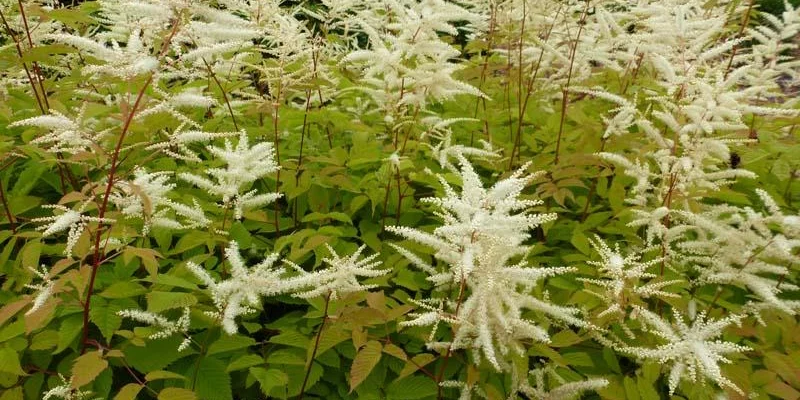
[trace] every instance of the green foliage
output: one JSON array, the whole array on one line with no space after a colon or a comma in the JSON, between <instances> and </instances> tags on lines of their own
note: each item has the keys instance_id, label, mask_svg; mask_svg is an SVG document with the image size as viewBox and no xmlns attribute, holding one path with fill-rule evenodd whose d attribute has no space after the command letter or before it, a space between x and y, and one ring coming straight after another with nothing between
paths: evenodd
<instances>
[{"instance_id":1,"label":"green foliage","mask_svg":"<svg viewBox=\"0 0 800 400\"><path fill-rule=\"evenodd\" d=\"M533 250L521 259L542 266L576 266L576 275L550 277L529 291L556 304L581 307L595 324L609 321L597 316L602 306L577 276L596 277L594 235L630 245L643 245L626 198L635 181L593 155L599 151L624 152L649 146L644 135L603 138L604 117L612 106L590 95L571 100L563 123L557 110L562 104L545 93L520 115L522 99L510 77L521 69L489 50L483 39L466 42L458 78L481 89L493 102L467 95L428 104L429 110L409 107L391 111L401 122L390 126L382 112L357 113L364 94L351 89L362 84L348 68L332 68L338 97L323 101L323 76L296 86L282 97L262 98L234 111L226 102L245 98L238 89L264 86L277 56L252 53L252 82L208 76L151 83L146 74L95 80L80 70L64 68L59 60L70 55L77 65L93 65L97 57L59 42L27 46L18 55L13 45L24 33L15 26L0 38L0 76L23 82L21 69L41 65L46 90L8 84L0 90L0 187L3 191L0 227L0 400L36 399L67 381L70 388L113 399L218 400L269 398L381 399L398 400L457 398L456 388L437 386L442 381L462 381L490 399L507 399L515 382L483 360L474 366L471 351L426 348L431 329L400 325L435 288L427 276L387 244L401 241L384 229L391 224L432 231L439 221L423 198L443 193L442 185L428 171L440 172L446 181L460 185L453 172L439 163L421 114L436 114L442 119L476 117L452 126L453 142L478 146L478 139L489 141L501 157L472 161L485 182L502 179L528 160L528 171L544 170L522 197L544 201L533 212L556 212L559 218L532 231ZM273 204L245 209L241 221L216 196L180 180L173 202L199 206L211 222L206 226L175 231L154 225L146 235L145 222L112 208L104 216L116 222L87 221L68 258L63 237L43 236L33 219L52 216L46 204L88 205L85 212L97 217L111 164L118 168L117 180L131 179L137 166L153 171L193 172L197 167L148 148L184 126L157 113L135 118L133 114L157 103L161 92L173 95L195 88L216 102L205 109L188 108L184 114L206 132L246 131L250 140L274 140L282 172L250 181L247 190L284 195ZM237 321L239 332L231 336L221 329L212 290L186 267L191 261L221 281L232 274L223 254L230 240L238 242L245 260L259 260L273 252L307 272L321 271L331 255L326 246L348 255L364 243L390 273L364 280L378 290L302 300L288 295L265 297ZM567 383L592 375L607 378L609 385L589 395L605 399L713 399L720 391L714 386L681 382L675 395L668 397L667 369L656 363L636 364L632 357L595 342L590 332L547 322L550 343L526 343L526 354L516 355L515 364L552 365ZM752 317L725 331L725 339L750 346L752 353L722 366L723 373L753 398L800 399L800 322L796 316L766 311L762 327ZM797 117L758 121L753 131L731 134L738 139L755 136L758 140L736 148L741 167L757 173L758 179L743 179L692 204L759 205L754 189L765 189L790 216L800 208L800 133ZM113 132L91 143L99 152L48 153L30 142L42 132L38 127L7 125L41 114L37 96L47 96L50 109L67 114L78 108ZM87 35L99 26L96 1L83 1L54 8L32 1L20 3L38 23L57 21L73 32ZM743 288L680 285L664 304L684 309L692 295L703 301L715 317L740 311L748 296ZM120 310L142 310L175 321L189 307L190 323L185 331L159 338L160 328L119 316ZM36 290L29 286L42 283L30 269L46 265L53 295L32 313ZM593 75L583 87L621 85L623 72ZM406 242L403 246L427 262L435 262L435 249ZM211 166L223 168L208 148L193 143L188 147ZM338 29L319 37L332 43L343 41ZM433 338L446 341L454 332L443 325ZM18 8L0 5L7 18L21 17ZM773 1L762 1L760 10L778 14ZM639 83L643 87L656 73L645 70ZM170 35L167 30L155 33L159 46ZM140 93L145 99L139 108L133 103ZM675 272L667 271L659 279L672 279ZM308 95L319 91L319 102Z\"/></svg>"}]
</instances>

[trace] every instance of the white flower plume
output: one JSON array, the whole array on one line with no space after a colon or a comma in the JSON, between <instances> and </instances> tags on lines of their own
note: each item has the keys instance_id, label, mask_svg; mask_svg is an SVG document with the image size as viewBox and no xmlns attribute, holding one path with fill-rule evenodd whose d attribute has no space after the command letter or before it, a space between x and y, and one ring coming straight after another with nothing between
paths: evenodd
<instances>
[{"instance_id":1,"label":"white flower plume","mask_svg":"<svg viewBox=\"0 0 800 400\"><path fill-rule=\"evenodd\" d=\"M608 385L608 380L602 378L598 378L567 382L554 371L552 367L545 367L531 370L529 374L533 379L533 385L526 379L522 379L516 391L525 395L528 399L543 400L569 400L574 399L585 392L598 390ZM551 376L559 385L555 387L550 386L549 391L546 382L547 375Z\"/></svg>"},{"instance_id":2,"label":"white flower plume","mask_svg":"<svg viewBox=\"0 0 800 400\"><path fill-rule=\"evenodd\" d=\"M177 351L182 351L191 345L191 339L188 334L190 323L190 307L185 307L181 316L178 320L172 321L159 314L145 311L132 309L119 311L117 315L124 318L128 318L161 329L158 331L148 336L149 339L160 339L169 337L175 334L180 334L186 336L179 346Z\"/></svg>"},{"instance_id":3,"label":"white flower plume","mask_svg":"<svg viewBox=\"0 0 800 400\"><path fill-rule=\"evenodd\" d=\"M49 132L34 139L29 143L38 146L47 146L45 150L52 153L62 153L75 154L89 151L108 130L100 132L94 132L92 127L84 121L85 106L80 108L76 116L71 118L55 110L50 110L50 114L33 117L11 123L9 127L29 126L47 129Z\"/></svg>"},{"instance_id":4,"label":"white flower plume","mask_svg":"<svg viewBox=\"0 0 800 400\"><path fill-rule=\"evenodd\" d=\"M261 305L260 297L272 296L292 292L305 284L302 278L287 278L285 270L273 267L279 258L278 254L271 254L254 266L249 268L239 252L239 244L232 240L225 251L225 256L231 267L229 271L230 277L218 282L201 266L192 262L187 262L187 267L207 286L211 293L213 301L219 312L214 315L221 320L223 329L229 334L234 334L238 331L235 318L253 311Z\"/></svg>"},{"instance_id":5,"label":"white flower plume","mask_svg":"<svg viewBox=\"0 0 800 400\"><path fill-rule=\"evenodd\" d=\"M43 264L39 270L32 267L28 268L42 281L37 284L29 284L24 287L36 290L36 292L31 309L27 311L25 315L29 315L35 312L41 308L51 296L56 283L51 280L47 269Z\"/></svg>"},{"instance_id":6,"label":"white flower plume","mask_svg":"<svg viewBox=\"0 0 800 400\"><path fill-rule=\"evenodd\" d=\"M249 146L246 132L241 131L236 147L226 138L224 148L209 146L208 150L226 164L226 168L208 168L207 172L214 180L190 173L179 173L179 178L196 185L213 195L221 197L225 206L233 205L235 219L241 219L244 210L270 203L283 196L279 193L257 194L256 189L241 193L246 186L260 178L276 171L280 168L274 157L274 149L271 142L263 141L258 143L253 146Z\"/></svg>"},{"instance_id":7,"label":"white flower plume","mask_svg":"<svg viewBox=\"0 0 800 400\"><path fill-rule=\"evenodd\" d=\"M62 211L61 214L48 217L32 218L31 222L46 223L50 223L36 228L42 231L42 237L47 237L63 231L68 230L68 237L64 253L69 258L72 254L72 250L85 229L87 224L91 222L102 223L115 223L114 219L93 217L83 214L84 209L88 203L84 201L78 210L73 210L60 204L46 205L41 206L44 208L56 209Z\"/></svg>"},{"instance_id":8,"label":"white flower plume","mask_svg":"<svg viewBox=\"0 0 800 400\"><path fill-rule=\"evenodd\" d=\"M471 164L460 155L462 188L459 194L440 176L445 193L443 197L422 199L437 206L441 211L436 214L443 219L443 224L430 233L407 227L387 227L389 231L434 249L434 256L448 265L444 271L438 271L413 253L400 247L394 247L415 265L430 275L428 279L438 287L458 287L458 298L438 301L447 309L436 309L428 303L435 303L434 298L423 301L425 311L411 315L412 319L404 322L405 326L437 326L440 321L453 325L454 337L449 345L451 349L472 348L476 358L484 357L498 370L506 369L509 365L497 355L506 355L511 351L524 354L523 340L549 342L549 334L538 323L522 315L528 310L534 310L555 320L582 327L589 327L588 323L576 317L577 309L555 305L546 300L538 299L531 294L538 282L545 278L574 270L570 268L535 268L528 266L524 259L531 247L523 244L532 228L555 218L553 214L530 214L527 208L541 203L537 201L520 199L521 192L532 179L532 175L522 176L526 166L486 190Z\"/></svg>"},{"instance_id":9,"label":"white flower plume","mask_svg":"<svg viewBox=\"0 0 800 400\"><path fill-rule=\"evenodd\" d=\"M674 393L681 379L687 379L695 383L705 377L722 387L727 387L744 396L744 392L730 380L722 375L719 363L731 363L726 354L745 352L751 348L730 342L712 339L722 335L724 328L731 324L738 324L742 317L736 315L717 320L706 319L705 312L699 313L689 327L677 311L673 310L674 321L672 325L652 312L640 307L636 307L636 314L643 324L649 327L652 333L667 342L654 348L622 345L618 350L632 355L642 360L653 360L663 365L672 364L668 379L670 394Z\"/></svg>"},{"instance_id":10,"label":"white flower plume","mask_svg":"<svg viewBox=\"0 0 800 400\"><path fill-rule=\"evenodd\" d=\"M124 47L115 40L110 38L111 46L107 46L103 43L85 37L67 34L58 34L48 35L50 39L73 46L104 63L101 64L87 65L82 68L83 72L89 74L104 74L121 78L130 78L145 73L153 71L159 66L159 61L150 54L149 50L143 43L141 39L141 31L137 29L131 32Z\"/></svg>"},{"instance_id":11,"label":"white flower plume","mask_svg":"<svg viewBox=\"0 0 800 400\"><path fill-rule=\"evenodd\" d=\"M59 374L62 384L49 390L43 394L42 400L49 400L55 398L66 400L84 400L90 398L91 392L81 391L72 387L72 377L68 381L63 375Z\"/></svg>"},{"instance_id":12,"label":"white flower plume","mask_svg":"<svg viewBox=\"0 0 800 400\"><path fill-rule=\"evenodd\" d=\"M352 254L348 256L339 256L332 247L326 243L326 247L331 254L332 258L323 258L323 262L329 265L328 268L309 274L306 278L311 280L312 290L296 293L295 297L306 298L311 298L329 293L331 298L335 299L344 294L370 290L378 285L365 285L357 281L359 277L371 278L388 274L390 270L378 270L374 268L381 265L381 261L373 261L379 256L379 252L359 260L361 254L367 245L362 245ZM296 265L292 264L295 269L300 269Z\"/></svg>"},{"instance_id":13,"label":"white flower plume","mask_svg":"<svg viewBox=\"0 0 800 400\"><path fill-rule=\"evenodd\" d=\"M143 234L147 234L151 227L160 227L174 229L192 228L205 226L210 223L197 203L192 207L178 203L167 197L176 186L174 183L169 183L170 171L150 172L140 166L134 170L134 179L127 181L120 181L115 184L117 191L111 193L110 200L126 217L140 218L144 221ZM183 218L181 222L168 216L171 211Z\"/></svg>"},{"instance_id":14,"label":"white flower plume","mask_svg":"<svg viewBox=\"0 0 800 400\"><path fill-rule=\"evenodd\" d=\"M642 257L641 252L632 252L626 256L622 255L618 243L612 250L600 237L596 236L590 242L595 250L601 256L601 261L587 261L588 264L598 267L598 271L601 275L601 279L581 278L577 279L606 289L604 293L589 292L601 298L609 307L597 316L601 317L607 314L618 312L622 312L632 293L642 298L647 298L652 296L661 297L679 297L677 294L660 290L664 287L681 282L680 280L655 281L657 274L647 272L648 268L663 261L662 256L648 261L639 261Z\"/></svg>"}]
</instances>

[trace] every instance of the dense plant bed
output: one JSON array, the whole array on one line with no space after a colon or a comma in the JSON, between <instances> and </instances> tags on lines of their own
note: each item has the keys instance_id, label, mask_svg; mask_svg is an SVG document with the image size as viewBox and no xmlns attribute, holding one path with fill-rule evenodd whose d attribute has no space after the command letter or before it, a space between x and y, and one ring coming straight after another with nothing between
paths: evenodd
<instances>
[{"instance_id":1,"label":"dense plant bed","mask_svg":"<svg viewBox=\"0 0 800 400\"><path fill-rule=\"evenodd\" d=\"M766 13L752 0L320 0L176 0L12 1L0 1L0 285L0 400L23 399L473 399L637 399L800 398L800 290L800 138L798 100L800 10L786 2L784 12Z\"/></svg>"}]
</instances>

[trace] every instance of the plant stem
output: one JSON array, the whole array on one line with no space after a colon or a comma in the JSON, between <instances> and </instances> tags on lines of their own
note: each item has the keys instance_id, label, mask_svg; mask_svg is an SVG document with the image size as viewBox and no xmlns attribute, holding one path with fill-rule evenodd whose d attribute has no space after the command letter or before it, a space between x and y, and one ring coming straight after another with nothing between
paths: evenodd
<instances>
[{"instance_id":1,"label":"plant stem","mask_svg":"<svg viewBox=\"0 0 800 400\"><path fill-rule=\"evenodd\" d=\"M37 76L37 80L42 94L42 98L44 102L45 109L48 110L50 109L48 100L47 93L44 86L44 79L40 69L37 62L33 60L32 64L34 71ZM24 8L21 0L18 0L18 3L23 23L30 48L33 49L34 45L33 43Z\"/></svg>"},{"instance_id":2,"label":"plant stem","mask_svg":"<svg viewBox=\"0 0 800 400\"><path fill-rule=\"evenodd\" d=\"M280 80L279 79L278 90L275 99L278 100L273 102L274 112L273 122L274 140L274 146L276 154L276 162L279 167L280 165L280 151L279 122L280 98L282 89ZM275 222L276 236L280 235L280 208L277 201L275 204L275 210L274 214ZM279 192L280 186L280 175L281 169L278 169L276 173L276 193Z\"/></svg>"},{"instance_id":3,"label":"plant stem","mask_svg":"<svg viewBox=\"0 0 800 400\"><path fill-rule=\"evenodd\" d=\"M113 187L116 175L121 148L125 138L130 128L134 116L144 96L146 90L152 82L154 77L152 72L138 92L136 99L124 122L121 132L119 136L111 159L111 163L102 202L98 210L98 218L104 218L107 210L111 191ZM89 316L92 296L97 273L101 262L101 240L103 233L102 225L100 225L95 233L93 257L90 276L83 309L83 331L81 343L81 354L85 353L89 339ZM176 18L171 31L164 43L159 58L165 54L172 39L177 32L179 19Z\"/></svg>"},{"instance_id":4,"label":"plant stem","mask_svg":"<svg viewBox=\"0 0 800 400\"><path fill-rule=\"evenodd\" d=\"M528 106L529 100L533 91L533 87L538 75L545 50L542 48L537 61L535 67L531 66L533 70L531 78L527 81L525 98L518 109L518 121L516 137L512 150L509 163L509 170L513 170L515 154L518 160L520 156L521 137L522 131L522 122ZM548 42L555 24L554 22L547 29L543 42L545 44ZM521 75L522 67L522 45L520 42L520 52L519 56L520 60L520 73ZM518 96L521 97L521 89L522 79L520 75L519 82L520 87ZM556 11L554 18L557 17L561 10L561 6Z\"/></svg>"},{"instance_id":5,"label":"plant stem","mask_svg":"<svg viewBox=\"0 0 800 400\"><path fill-rule=\"evenodd\" d=\"M324 310L323 315L323 319L317 333L313 350L310 358L307 363L305 374L298 399L298 400L302 400L304 397L306 387L310 374L312 366L318 350L321 338L328 316L329 305L332 292L329 290L325 298Z\"/></svg>"},{"instance_id":6,"label":"plant stem","mask_svg":"<svg viewBox=\"0 0 800 400\"><path fill-rule=\"evenodd\" d=\"M564 128L568 101L568 93L571 81L574 63L576 52L589 9L590 0L586 0L586 5L579 21L579 26L575 41L570 50L570 63L568 71L567 80L562 90L562 96L561 113L556 145L554 160L554 165L558 165L561 140Z\"/></svg>"},{"instance_id":7,"label":"plant stem","mask_svg":"<svg viewBox=\"0 0 800 400\"><path fill-rule=\"evenodd\" d=\"M10 228L13 234L17 234L15 220L9 206L2 183L0 181L0 200L4 208L6 216L9 222Z\"/></svg>"},{"instance_id":8,"label":"plant stem","mask_svg":"<svg viewBox=\"0 0 800 400\"><path fill-rule=\"evenodd\" d=\"M222 93L222 95L228 110L234 126L235 130L239 132L239 128L227 94L224 88L213 71L208 63L205 58L201 58L210 76L214 81L217 85Z\"/></svg>"},{"instance_id":9,"label":"plant stem","mask_svg":"<svg viewBox=\"0 0 800 400\"><path fill-rule=\"evenodd\" d=\"M746 11L743 17L741 25L739 30L736 36L737 39L741 38L749 22L752 10L755 4L755 0L750 0ZM724 76L726 79L731 69L733 61L737 53L738 48L735 44L731 50L731 52L725 71Z\"/></svg>"},{"instance_id":10,"label":"plant stem","mask_svg":"<svg viewBox=\"0 0 800 400\"><path fill-rule=\"evenodd\" d=\"M452 341L451 341L443 358L442 365L436 377L437 391L437 400L442 400L442 386L440 385L444 377L444 374L449 360L452 354ZM466 287L466 276L462 275L459 287L459 292L456 307L454 314L457 319L458 314L463 301ZM455 336L458 327L453 327L453 336Z\"/></svg>"},{"instance_id":11,"label":"plant stem","mask_svg":"<svg viewBox=\"0 0 800 400\"><path fill-rule=\"evenodd\" d=\"M481 91L486 80L486 75L489 63L489 52L491 51L493 44L494 33L496 22L496 11L493 2L490 6L490 14L491 14L487 36L488 37L486 49L482 66L481 74L478 86L478 90ZM489 130L489 126L487 114L486 98L482 96L477 98L474 114L474 118L477 118L479 106L482 105L484 117L483 119L484 129L484 133L487 137L489 143L492 142ZM474 133L471 133L470 138L470 146L473 146L474 142Z\"/></svg>"},{"instance_id":12,"label":"plant stem","mask_svg":"<svg viewBox=\"0 0 800 400\"><path fill-rule=\"evenodd\" d=\"M4 15L0 9L0 18L5 27L8 34L12 39L15 45L18 54L21 60L23 68L33 91L34 96L41 113L46 115L47 111L40 97L32 76L26 62L22 61L23 53L18 39L13 32Z\"/></svg>"}]
</instances>

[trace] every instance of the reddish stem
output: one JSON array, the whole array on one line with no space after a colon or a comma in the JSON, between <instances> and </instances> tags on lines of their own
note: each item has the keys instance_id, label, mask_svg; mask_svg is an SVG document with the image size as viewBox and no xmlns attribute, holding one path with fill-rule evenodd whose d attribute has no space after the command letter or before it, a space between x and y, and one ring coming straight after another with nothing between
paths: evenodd
<instances>
[{"instance_id":1,"label":"reddish stem","mask_svg":"<svg viewBox=\"0 0 800 400\"><path fill-rule=\"evenodd\" d=\"M124 140L130 128L134 116L141 102L145 92L153 80L154 74L151 73L139 91L132 107L126 118L112 155L110 169L107 177L107 181L101 205L98 210L98 218L104 218L108 207L109 199L114 183L119 162L119 157ZM97 272L101 263L101 241L104 231L101 224L96 231L94 241L94 249L92 263L92 268L83 309L83 331L81 343L81 354L84 354L89 343L89 317L91 302L91 297L93 293ZM176 18L171 32L168 38L164 42L160 56L163 56L166 52L169 44L177 31L179 19Z\"/></svg>"}]
</instances>

